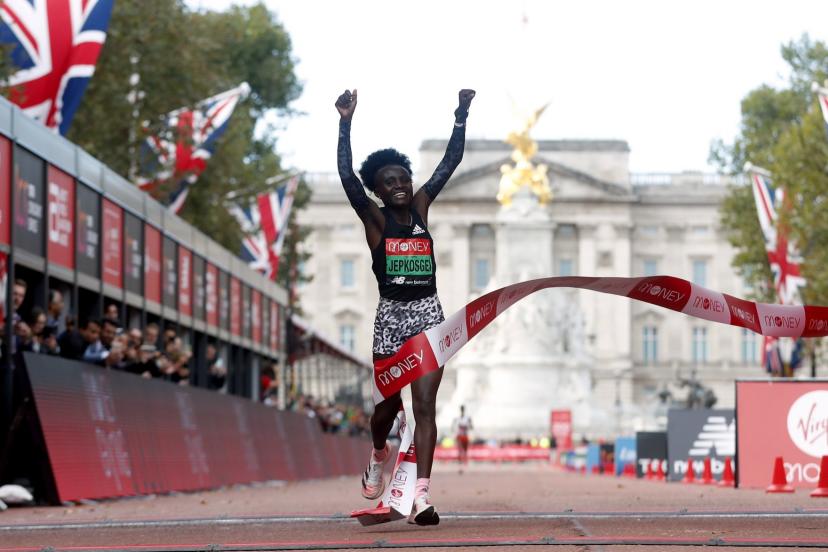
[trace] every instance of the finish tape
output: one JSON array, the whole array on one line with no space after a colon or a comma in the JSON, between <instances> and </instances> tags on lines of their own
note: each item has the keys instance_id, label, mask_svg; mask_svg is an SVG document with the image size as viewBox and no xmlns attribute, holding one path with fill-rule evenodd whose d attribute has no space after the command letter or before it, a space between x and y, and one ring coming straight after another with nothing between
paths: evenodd
<instances>
[{"instance_id":1,"label":"finish tape","mask_svg":"<svg viewBox=\"0 0 828 552\"><path fill-rule=\"evenodd\" d=\"M742 299L705 288L683 279L670 276L657 276L637 278L573 276L541 278L507 286L479 297L449 317L442 323L407 340L393 357L374 361L374 402L378 403L395 394L415 380L440 368L470 340L497 317L518 301L539 290L559 287L585 289L627 297L683 313L694 317L745 328L764 336L785 337L820 337L828 335L828 306L799 306L759 303Z\"/></svg>"}]
</instances>

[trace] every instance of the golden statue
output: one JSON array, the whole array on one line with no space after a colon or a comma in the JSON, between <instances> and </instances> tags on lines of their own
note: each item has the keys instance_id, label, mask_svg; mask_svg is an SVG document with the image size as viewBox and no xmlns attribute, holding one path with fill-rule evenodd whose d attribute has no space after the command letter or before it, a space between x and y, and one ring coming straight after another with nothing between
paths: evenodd
<instances>
[{"instance_id":1,"label":"golden statue","mask_svg":"<svg viewBox=\"0 0 828 552\"><path fill-rule=\"evenodd\" d=\"M501 165L501 177L497 199L503 206L511 204L511 197L522 187L527 185L537 197L540 204L544 205L551 200L552 195L547 174L547 167L543 165L534 166L531 161L538 149L537 143L529 136L530 131L548 105L548 103L534 112L525 122L520 132L510 132L505 141L515 147L510 157L515 163L514 167L508 164Z\"/></svg>"}]
</instances>

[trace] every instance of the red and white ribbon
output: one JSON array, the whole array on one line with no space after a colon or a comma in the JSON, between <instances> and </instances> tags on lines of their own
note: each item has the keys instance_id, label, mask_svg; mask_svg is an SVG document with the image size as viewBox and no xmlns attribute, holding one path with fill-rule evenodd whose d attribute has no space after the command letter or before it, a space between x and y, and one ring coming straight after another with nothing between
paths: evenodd
<instances>
[{"instance_id":1,"label":"red and white ribbon","mask_svg":"<svg viewBox=\"0 0 828 552\"><path fill-rule=\"evenodd\" d=\"M378 403L395 394L414 380L440 368L471 339L503 312L518 301L541 289L560 287L585 289L627 297L677 311L695 317L745 328L762 335L780 337L819 337L828 335L828 307L780 305L753 302L711 290L682 279L670 276L654 276L640 278L598 277L552 277L533 280L507 286L479 297L449 317L442 323L407 340L394 356L374 362L374 402Z\"/></svg>"}]
</instances>

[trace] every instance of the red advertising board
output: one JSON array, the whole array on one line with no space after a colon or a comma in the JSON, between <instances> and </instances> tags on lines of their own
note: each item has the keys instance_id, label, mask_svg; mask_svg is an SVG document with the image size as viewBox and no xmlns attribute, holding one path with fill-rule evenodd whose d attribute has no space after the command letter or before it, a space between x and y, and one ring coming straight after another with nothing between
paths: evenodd
<instances>
[{"instance_id":1,"label":"red advertising board","mask_svg":"<svg viewBox=\"0 0 828 552\"><path fill-rule=\"evenodd\" d=\"M183 246L179 246L178 251L178 276L179 280L178 299L178 306L179 310L182 315L191 316L193 303L192 300L192 278L193 274L192 267L192 252Z\"/></svg>"},{"instance_id":2,"label":"red advertising board","mask_svg":"<svg viewBox=\"0 0 828 552\"><path fill-rule=\"evenodd\" d=\"M122 261L123 221L123 212L121 208L105 198L102 202L102 225L103 229L102 250L102 256L103 282L121 289L123 281Z\"/></svg>"},{"instance_id":3,"label":"red advertising board","mask_svg":"<svg viewBox=\"0 0 828 552\"><path fill-rule=\"evenodd\" d=\"M11 166L10 143L5 137L0 136L0 243L6 244L10 244L10 230L11 178Z\"/></svg>"},{"instance_id":4,"label":"red advertising board","mask_svg":"<svg viewBox=\"0 0 828 552\"><path fill-rule=\"evenodd\" d=\"M256 290L251 290L251 336L253 341L259 345L262 341L262 300L260 292Z\"/></svg>"},{"instance_id":5,"label":"red advertising board","mask_svg":"<svg viewBox=\"0 0 828 552\"><path fill-rule=\"evenodd\" d=\"M49 166L47 174L48 211L47 224L47 254L49 261L74 270L74 220L75 198L75 183L73 178L55 167Z\"/></svg>"},{"instance_id":6,"label":"red advertising board","mask_svg":"<svg viewBox=\"0 0 828 552\"><path fill-rule=\"evenodd\" d=\"M788 482L796 488L814 488L819 479L821 455L828 455L828 380L769 380L765 381L736 381L737 482L739 487L766 488L770 483L775 458L781 455L784 459Z\"/></svg>"},{"instance_id":7,"label":"red advertising board","mask_svg":"<svg viewBox=\"0 0 828 552\"><path fill-rule=\"evenodd\" d=\"M278 303L271 301L270 304L270 330L269 343L271 350L276 351L279 349L280 341L280 335L281 329L279 323Z\"/></svg>"},{"instance_id":8,"label":"red advertising board","mask_svg":"<svg viewBox=\"0 0 828 552\"><path fill-rule=\"evenodd\" d=\"M144 243L145 247L144 278L144 293L146 300L153 301L157 303L161 303L161 267L162 245L161 234L159 230L145 223Z\"/></svg>"},{"instance_id":9,"label":"red advertising board","mask_svg":"<svg viewBox=\"0 0 828 552\"><path fill-rule=\"evenodd\" d=\"M552 410L550 417L550 429L551 434L555 439L557 450L570 450L573 448L572 437L572 415L571 410Z\"/></svg>"},{"instance_id":10,"label":"red advertising board","mask_svg":"<svg viewBox=\"0 0 828 552\"><path fill-rule=\"evenodd\" d=\"M213 326L218 326L219 313L218 312L219 292L218 285L219 281L218 268L214 265L207 263L205 273L205 287L206 295L205 300L206 319L207 323Z\"/></svg>"},{"instance_id":11,"label":"red advertising board","mask_svg":"<svg viewBox=\"0 0 828 552\"><path fill-rule=\"evenodd\" d=\"M366 439L323 433L318 422L299 413L277 410L243 398L174 385L158 380L148 380L121 371L101 369L92 365L51 356L24 353L25 368L36 408L41 434L37 436L45 445L48 457L42 460L51 471L54 490L48 500L57 504L66 501L201 489L255 481L313 479L358 474L364 467L364 452L369 443Z\"/></svg>"},{"instance_id":12,"label":"red advertising board","mask_svg":"<svg viewBox=\"0 0 828 552\"><path fill-rule=\"evenodd\" d=\"M230 330L232 335L241 335L242 300L241 291L241 282L237 279L231 276L230 291Z\"/></svg>"}]
</instances>

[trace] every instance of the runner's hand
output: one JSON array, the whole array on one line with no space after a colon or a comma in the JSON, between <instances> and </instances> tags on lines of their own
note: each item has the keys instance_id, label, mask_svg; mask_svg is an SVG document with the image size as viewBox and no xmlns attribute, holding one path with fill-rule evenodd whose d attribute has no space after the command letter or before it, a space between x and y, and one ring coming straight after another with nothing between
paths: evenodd
<instances>
[{"instance_id":1,"label":"runner's hand","mask_svg":"<svg viewBox=\"0 0 828 552\"><path fill-rule=\"evenodd\" d=\"M335 103L336 108L343 120L350 121L357 105L357 91L355 88L353 92L346 90L339 96Z\"/></svg>"},{"instance_id":2,"label":"runner's hand","mask_svg":"<svg viewBox=\"0 0 828 552\"><path fill-rule=\"evenodd\" d=\"M457 122L465 122L471 102L476 93L474 90L468 89L462 89L459 93L459 104L454 113Z\"/></svg>"}]
</instances>

